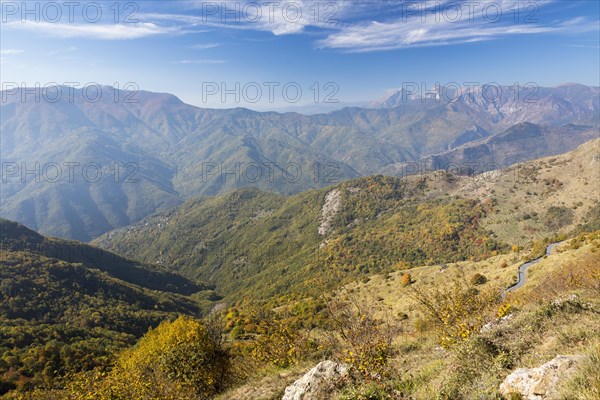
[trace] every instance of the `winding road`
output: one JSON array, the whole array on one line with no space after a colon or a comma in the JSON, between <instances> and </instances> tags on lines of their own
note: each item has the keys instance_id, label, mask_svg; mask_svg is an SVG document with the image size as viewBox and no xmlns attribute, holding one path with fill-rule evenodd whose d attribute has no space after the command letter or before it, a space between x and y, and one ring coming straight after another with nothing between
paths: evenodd
<instances>
[{"instance_id":1,"label":"winding road","mask_svg":"<svg viewBox=\"0 0 600 400\"><path fill-rule=\"evenodd\" d=\"M529 267L539 262L543 257L543 256L523 264L519 266L518 271L518 278L517 282L506 290L506 293L511 292L521 287L525 284L526 280L526 273ZM556 246L563 242L556 242L548 245L546 249L545 255L550 255Z\"/></svg>"}]
</instances>

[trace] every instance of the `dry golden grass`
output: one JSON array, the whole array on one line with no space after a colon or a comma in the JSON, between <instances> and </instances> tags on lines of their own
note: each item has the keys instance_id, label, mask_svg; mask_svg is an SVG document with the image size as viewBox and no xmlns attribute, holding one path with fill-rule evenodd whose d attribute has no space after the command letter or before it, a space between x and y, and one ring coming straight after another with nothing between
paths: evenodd
<instances>
[{"instance_id":1,"label":"dry golden grass","mask_svg":"<svg viewBox=\"0 0 600 400\"><path fill-rule=\"evenodd\" d=\"M505 254L492 257L483 261L475 262L469 261L447 264L444 269L442 265L424 266L411 269L410 273L413 283L407 287L403 285L402 278L406 271L399 271L387 274L374 275L365 280L352 283L340 290L337 295L343 298L350 296L375 303L378 307L380 313L396 316L405 314L411 317L415 317L417 301L409 295L412 289L425 289L432 285L440 285L451 281L464 275L467 279L478 273L486 277L487 282L477 287L484 292L494 287L506 288L516 281L517 277L518 266L522 263L520 254Z\"/></svg>"},{"instance_id":2,"label":"dry golden grass","mask_svg":"<svg viewBox=\"0 0 600 400\"><path fill-rule=\"evenodd\" d=\"M600 267L600 235L596 233L582 236L583 240L575 239L576 243L574 246L572 240L567 241L558 246L552 255L544 258L538 263L533 265L528 269L527 284L523 289L515 294L516 301L531 303L554 299L558 294L571 290L576 290L584 285L593 285L598 283Z\"/></svg>"},{"instance_id":3,"label":"dry golden grass","mask_svg":"<svg viewBox=\"0 0 600 400\"><path fill-rule=\"evenodd\" d=\"M285 388L303 375L306 371L315 366L311 363L303 363L286 369L282 369L274 367L263 370L257 375L243 385L227 391L218 396L215 400L280 400L283 395Z\"/></svg>"},{"instance_id":4,"label":"dry golden grass","mask_svg":"<svg viewBox=\"0 0 600 400\"><path fill-rule=\"evenodd\" d=\"M389 369L395 373L380 382L359 381L341 390L332 399L362 399L367 398L390 399L402 397L364 397L368 393L403 393L405 397L416 400L447 399L496 398L498 385L514 369L522 367L536 367L551 360L558 354L586 354L595 343L600 343L600 298L595 281L600 256L600 233L595 233L575 242L565 241L549 256L532 266L526 284L508 297L513 306L510 318L493 322L490 326L450 349L443 349L432 332L418 329L419 309L411 293L412 289L426 290L433 285L443 286L456 278L467 279L477 273L486 277L488 282L476 286L478 290L486 291L496 287L507 287L515 280L520 256L513 254L500 255L481 262L463 262L449 265L441 271L441 265L426 266L410 270L413 282L405 288L401 281L405 271L373 276L366 280L349 284L333 295L340 301L347 299L369 303L382 319L393 318L400 328L393 342L396 353L389 361ZM284 370L271 368L258 372L244 384L221 395L218 399L280 399L285 388L315 365L317 359Z\"/></svg>"},{"instance_id":5,"label":"dry golden grass","mask_svg":"<svg viewBox=\"0 0 600 400\"><path fill-rule=\"evenodd\" d=\"M501 242L513 244L527 244L534 240L540 240L557 233L556 226L547 226L543 215L551 206L569 209L573 214L572 222L557 230L565 233L578 224L586 222L585 217L589 210L600 201L600 138L582 145L574 151L557 156L548 157L515 165L505 169L471 177L458 177L451 181L444 179L443 174L433 173L426 175L431 198L447 194L479 199L483 202L489 202L494 198L495 205L483 221L485 227L491 230ZM407 179L420 179L423 177L410 177Z\"/></svg>"}]
</instances>

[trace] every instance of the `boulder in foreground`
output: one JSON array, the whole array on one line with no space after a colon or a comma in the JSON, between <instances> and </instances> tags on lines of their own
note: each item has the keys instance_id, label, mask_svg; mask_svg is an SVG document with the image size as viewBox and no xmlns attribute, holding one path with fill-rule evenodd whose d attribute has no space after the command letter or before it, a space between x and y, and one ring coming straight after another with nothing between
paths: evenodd
<instances>
[{"instance_id":1,"label":"boulder in foreground","mask_svg":"<svg viewBox=\"0 0 600 400\"><path fill-rule=\"evenodd\" d=\"M551 400L558 399L561 382L573 372L582 358L582 356L572 356L558 355L557 357L537 368L519 368L506 377L500 386L500 392L509 399L511 394L520 394L524 400Z\"/></svg>"},{"instance_id":2,"label":"boulder in foreground","mask_svg":"<svg viewBox=\"0 0 600 400\"><path fill-rule=\"evenodd\" d=\"M282 400L315 400L327 398L327 394L337 386L344 378L348 377L350 366L346 364L339 364L329 360L321 362L309 371L302 377L286 388Z\"/></svg>"}]
</instances>

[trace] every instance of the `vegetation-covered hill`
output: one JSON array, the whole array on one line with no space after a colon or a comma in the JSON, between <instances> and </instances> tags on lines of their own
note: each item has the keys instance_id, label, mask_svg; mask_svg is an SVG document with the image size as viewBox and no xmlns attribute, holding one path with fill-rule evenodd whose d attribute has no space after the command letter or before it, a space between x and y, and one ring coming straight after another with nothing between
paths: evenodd
<instances>
[{"instance_id":1,"label":"vegetation-covered hill","mask_svg":"<svg viewBox=\"0 0 600 400\"><path fill-rule=\"evenodd\" d=\"M214 284L219 293L239 298L246 295L257 298L276 295L308 293L317 281L321 284L384 270L433 262L445 262L486 257L501 246L490 238L479 222L487 212L480 202L451 197L425 201L422 187L382 176L349 181L332 188L311 191L287 197L251 189L240 190L225 196L193 200L172 211L154 216L134 226L109 233L96 241L98 245L127 256L174 267L185 276Z\"/></svg>"},{"instance_id":2,"label":"vegetation-covered hill","mask_svg":"<svg viewBox=\"0 0 600 400\"><path fill-rule=\"evenodd\" d=\"M21 224L0 218L0 250L5 251L19 251L32 253L70 263L78 263L90 269L97 269L110 275L115 278L126 282L153 290L157 290L187 295L197 292L203 288L164 267L140 263L90 245L75 241L43 236Z\"/></svg>"},{"instance_id":3,"label":"vegetation-covered hill","mask_svg":"<svg viewBox=\"0 0 600 400\"><path fill-rule=\"evenodd\" d=\"M494 212L487 215L483 222L486 227L492 231L499 240L513 244L526 245L533 240L542 240L557 234L578 230L592 231L600 228L600 138L584 143L575 150L557 156L547 157L518 164L504 169L470 177L459 177L449 184L441 179L429 180L432 192L438 194L445 193L494 203Z\"/></svg>"},{"instance_id":4,"label":"vegetation-covered hill","mask_svg":"<svg viewBox=\"0 0 600 400\"><path fill-rule=\"evenodd\" d=\"M50 385L54 378L72 372L110 365L113 355L121 349L132 344L151 327L182 314L200 316L200 310L196 302L183 295L201 290L197 285L171 272L138 264L102 250L80 243L44 237L19 224L1 219L0 272L0 392L17 387Z\"/></svg>"}]
</instances>

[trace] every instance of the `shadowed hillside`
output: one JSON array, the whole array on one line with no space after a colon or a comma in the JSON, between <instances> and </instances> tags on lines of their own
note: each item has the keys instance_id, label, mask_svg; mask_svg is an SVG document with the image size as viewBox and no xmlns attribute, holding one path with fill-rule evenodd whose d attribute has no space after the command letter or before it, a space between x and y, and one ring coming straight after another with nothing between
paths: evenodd
<instances>
[{"instance_id":1,"label":"shadowed hillside","mask_svg":"<svg viewBox=\"0 0 600 400\"><path fill-rule=\"evenodd\" d=\"M81 243L44 237L20 224L0 219L1 236L0 261L0 348L2 355L0 362L0 392L18 386L37 385L68 373L109 365L115 353L131 344L151 327L182 314L200 316L200 309L196 302L183 295L198 292L202 288L186 279L164 269L149 267Z\"/></svg>"}]
</instances>

